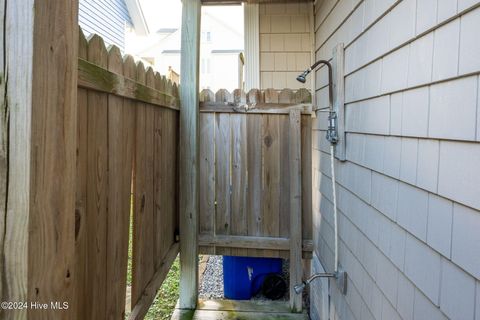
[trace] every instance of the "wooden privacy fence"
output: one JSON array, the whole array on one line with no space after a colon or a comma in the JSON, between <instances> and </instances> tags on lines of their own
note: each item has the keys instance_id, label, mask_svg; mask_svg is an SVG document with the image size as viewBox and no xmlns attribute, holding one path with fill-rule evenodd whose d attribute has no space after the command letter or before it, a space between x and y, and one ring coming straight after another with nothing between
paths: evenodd
<instances>
[{"instance_id":1,"label":"wooden privacy fence","mask_svg":"<svg viewBox=\"0 0 480 320\"><path fill-rule=\"evenodd\" d=\"M106 48L102 39L95 35L87 41L80 31L78 72L77 178L76 207L76 264L74 281L77 319L124 319L125 310L130 218L133 218L133 261L131 297L132 313L129 319L142 319L147 311L179 250L176 234L178 228L177 199L177 156L179 103L177 87L150 68L146 70L141 62L136 64L131 56L122 57L119 49L115 47Z\"/></svg>"},{"instance_id":2,"label":"wooden privacy fence","mask_svg":"<svg viewBox=\"0 0 480 320\"><path fill-rule=\"evenodd\" d=\"M201 253L228 255L270 257L288 257L293 238L301 237L304 257L309 257L312 249L311 189L311 94L306 90L293 91L287 89L280 92L270 89L264 91L252 90L246 94L240 90L236 90L231 94L223 89L214 94L211 90L203 90L200 96L200 198L199 243ZM295 202L301 198L300 206L296 213ZM300 158L299 168L291 165ZM294 153L298 147L298 159ZM296 185L298 181L299 190L294 190Z\"/></svg>"}]
</instances>

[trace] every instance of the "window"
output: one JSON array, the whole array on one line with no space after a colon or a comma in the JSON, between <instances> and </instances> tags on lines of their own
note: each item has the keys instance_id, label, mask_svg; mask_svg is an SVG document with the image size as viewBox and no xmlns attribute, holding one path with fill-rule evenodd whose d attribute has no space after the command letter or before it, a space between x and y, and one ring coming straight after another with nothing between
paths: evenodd
<instances>
[{"instance_id":1,"label":"window","mask_svg":"<svg viewBox=\"0 0 480 320\"><path fill-rule=\"evenodd\" d=\"M203 31L201 34L201 38L202 42L211 42L212 40L212 36L210 31Z\"/></svg>"},{"instance_id":2,"label":"window","mask_svg":"<svg viewBox=\"0 0 480 320\"><path fill-rule=\"evenodd\" d=\"M209 74L211 73L210 64L210 59L208 58L202 58L201 61L200 66L201 70L201 74Z\"/></svg>"}]
</instances>

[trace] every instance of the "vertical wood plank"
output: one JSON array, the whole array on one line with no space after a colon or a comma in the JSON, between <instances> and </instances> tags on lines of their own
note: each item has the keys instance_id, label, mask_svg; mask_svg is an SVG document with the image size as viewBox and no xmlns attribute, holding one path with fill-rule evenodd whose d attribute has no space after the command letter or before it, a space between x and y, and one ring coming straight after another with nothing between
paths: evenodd
<instances>
[{"instance_id":1,"label":"vertical wood plank","mask_svg":"<svg viewBox=\"0 0 480 320\"><path fill-rule=\"evenodd\" d=\"M167 180L166 172L167 162L167 155L170 151L167 149L168 133L166 111L156 107L154 111L154 173L154 219L153 223L154 227L154 260L155 270L159 267L168 247L171 243L167 238L167 224L169 223L168 210L168 194L166 186ZM155 88L164 91L166 87L166 81L157 73L154 80Z\"/></svg>"},{"instance_id":2,"label":"vertical wood plank","mask_svg":"<svg viewBox=\"0 0 480 320\"><path fill-rule=\"evenodd\" d=\"M86 301L88 296L85 290L86 281L87 247L86 213L87 199L87 131L88 121L87 123L88 112L87 89L78 88L77 97L77 136L76 183L75 221L75 258L74 297L76 301L75 310L75 314L78 319L83 319L87 317L86 310ZM87 49L88 43L81 29L79 32L79 45L78 50L79 54L79 58L87 59Z\"/></svg>"},{"instance_id":3,"label":"vertical wood plank","mask_svg":"<svg viewBox=\"0 0 480 320\"><path fill-rule=\"evenodd\" d=\"M176 185L177 181L176 168L176 163L172 163L178 158L175 156L177 143L179 141L172 140L175 136L176 131L175 124L176 124L174 116L177 112L170 110L166 110L167 112L164 118L167 136L166 143L166 150L172 150L167 153L163 168L165 172L164 188L167 192L166 208L168 225L164 226L166 242L168 244L164 256L175 241L175 224L176 214L175 210L176 198ZM178 92L176 84L170 79L171 86L170 93L171 95L176 96Z\"/></svg>"},{"instance_id":4,"label":"vertical wood plank","mask_svg":"<svg viewBox=\"0 0 480 320\"><path fill-rule=\"evenodd\" d=\"M153 131L154 119L151 108L144 103L137 102L136 111L136 125L135 192L134 236L133 237L133 253L132 306L134 306L140 297L143 290L153 275L154 271L153 258L153 153ZM143 64L138 63L136 73L137 81L142 84L146 84L146 73Z\"/></svg>"},{"instance_id":5,"label":"vertical wood plank","mask_svg":"<svg viewBox=\"0 0 480 320\"><path fill-rule=\"evenodd\" d=\"M295 103L299 104L302 103L310 103L312 102L312 98L311 94L307 89L303 88L301 88L295 92Z\"/></svg>"},{"instance_id":6,"label":"vertical wood plank","mask_svg":"<svg viewBox=\"0 0 480 320\"><path fill-rule=\"evenodd\" d=\"M253 104L260 103L264 101L263 92L257 89L252 89L248 92L247 97L247 99L248 103Z\"/></svg>"},{"instance_id":7,"label":"vertical wood plank","mask_svg":"<svg viewBox=\"0 0 480 320\"><path fill-rule=\"evenodd\" d=\"M181 274L179 307L183 309L195 309L197 303L198 289L198 255L197 240L199 205L199 143L198 112L199 96L199 61L201 6L201 0L183 0L182 19L181 52L181 74L182 88L180 92L182 104L180 114L180 186L179 190L180 218L180 242Z\"/></svg>"},{"instance_id":8,"label":"vertical wood plank","mask_svg":"<svg viewBox=\"0 0 480 320\"><path fill-rule=\"evenodd\" d=\"M233 92L233 103L236 105L241 105L246 104L247 98L245 92L241 89L235 89Z\"/></svg>"},{"instance_id":9,"label":"vertical wood plank","mask_svg":"<svg viewBox=\"0 0 480 320\"><path fill-rule=\"evenodd\" d=\"M86 309L88 310L90 319L104 319L106 315L106 261L107 221L108 209L107 205L108 169L108 98L107 94L89 90L88 95L88 158L87 195L87 232L88 236L87 251L87 292L89 296ZM88 50L88 60L106 69L108 60L107 53L103 40L98 35L94 35L89 41Z\"/></svg>"},{"instance_id":10,"label":"vertical wood plank","mask_svg":"<svg viewBox=\"0 0 480 320\"><path fill-rule=\"evenodd\" d=\"M292 90L290 89L284 89L280 92L279 97L279 103L285 103L289 104L290 103L294 103L294 94Z\"/></svg>"},{"instance_id":11,"label":"vertical wood plank","mask_svg":"<svg viewBox=\"0 0 480 320\"><path fill-rule=\"evenodd\" d=\"M224 103L233 102L233 97L231 93L228 90L224 89L220 89L216 92L215 96L216 102L219 103Z\"/></svg>"},{"instance_id":12,"label":"vertical wood plank","mask_svg":"<svg viewBox=\"0 0 480 320\"><path fill-rule=\"evenodd\" d=\"M290 307L293 312L301 312L302 308L302 294L295 294L294 286L302 281L302 200L301 167L301 116L299 110L291 110L289 116L289 136L290 170L290 190L291 194L290 199Z\"/></svg>"},{"instance_id":13,"label":"vertical wood plank","mask_svg":"<svg viewBox=\"0 0 480 320\"><path fill-rule=\"evenodd\" d=\"M180 200L179 193L180 186L179 183L180 170L179 165L179 151L180 147L179 142L179 120L180 116L179 112L172 113L172 120L175 124L175 127L172 139L173 139L176 151L175 156L175 182L174 213L174 224L172 225L172 229L174 232L174 238L175 242L180 242L180 236L179 232L180 228L180 219L179 210L180 206L179 201Z\"/></svg>"},{"instance_id":14,"label":"vertical wood plank","mask_svg":"<svg viewBox=\"0 0 480 320\"><path fill-rule=\"evenodd\" d=\"M216 181L216 191L215 191L217 203L215 222L215 234L220 235L227 235L231 234L231 137L230 114L221 113L216 115L215 137ZM217 254L229 255L231 250L229 249L216 249Z\"/></svg>"},{"instance_id":15,"label":"vertical wood plank","mask_svg":"<svg viewBox=\"0 0 480 320\"><path fill-rule=\"evenodd\" d=\"M135 110L135 117L136 121L135 126L135 144L134 177L134 212L133 217L132 274L131 306L134 307L141 293L143 281L141 278L144 266L142 250L144 233L143 227L145 224L145 207L147 202L145 180L146 170L145 166L146 162L146 152L145 148L146 134L145 126L146 118L146 106L142 103L136 101ZM137 67L135 70L135 77L137 77Z\"/></svg>"},{"instance_id":16,"label":"vertical wood plank","mask_svg":"<svg viewBox=\"0 0 480 320\"><path fill-rule=\"evenodd\" d=\"M70 301L72 308L63 312L52 310L30 310L23 312L16 310L5 318L52 319L66 319L74 317L75 303L73 299L73 290L75 230L75 170L77 95L77 75L76 64L78 53L78 2L9 1L1 3L7 11L3 30L6 34L4 46L7 75L3 80L7 81L7 102L9 114L9 172L7 206L3 215L6 220L2 261L5 265L2 271L2 281L9 282L3 293L2 301Z\"/></svg>"},{"instance_id":17,"label":"vertical wood plank","mask_svg":"<svg viewBox=\"0 0 480 320\"><path fill-rule=\"evenodd\" d=\"M269 88L271 89L266 89L264 93L264 97L265 103L279 103L279 92L278 94L277 90L273 89Z\"/></svg>"},{"instance_id":18,"label":"vertical wood plank","mask_svg":"<svg viewBox=\"0 0 480 320\"><path fill-rule=\"evenodd\" d=\"M334 85L333 92L333 107L337 114L337 120L338 128L337 128L339 140L336 145L335 152L336 157L341 161L346 161L346 149L345 118L345 109L344 102L345 104L344 63L344 43L339 43L334 47L333 52L332 67L333 65L333 81Z\"/></svg>"},{"instance_id":19,"label":"vertical wood plank","mask_svg":"<svg viewBox=\"0 0 480 320\"><path fill-rule=\"evenodd\" d=\"M263 115L264 128L263 137L264 170L263 187L263 213L264 217L263 224L263 236L279 237L280 199L280 115ZM277 255L279 253L271 252L273 256Z\"/></svg>"},{"instance_id":20,"label":"vertical wood plank","mask_svg":"<svg viewBox=\"0 0 480 320\"><path fill-rule=\"evenodd\" d=\"M128 181L128 186L124 187L129 190L128 199L128 214L129 218L128 233L134 222L134 213L135 207L132 208L132 196L135 205L134 190L135 186L134 183L134 168L136 149L136 102L130 99L124 99L123 116L124 130L127 131L127 141L125 142L127 145L125 151L130 156L127 156L126 164L129 160L129 165L124 167L124 183ZM136 67L135 62L132 56L126 55L123 59L124 64L123 67L124 76L132 79L136 79Z\"/></svg>"},{"instance_id":21,"label":"vertical wood plank","mask_svg":"<svg viewBox=\"0 0 480 320\"><path fill-rule=\"evenodd\" d=\"M200 213L199 230L200 234L214 235L215 225L215 143L214 133L215 129L215 114L211 113L200 113L200 191ZM211 250L210 253L213 254L215 250Z\"/></svg>"},{"instance_id":22,"label":"vertical wood plank","mask_svg":"<svg viewBox=\"0 0 480 320\"><path fill-rule=\"evenodd\" d=\"M155 192L154 188L155 184L155 175L153 174L155 170L155 144L154 140L155 136L155 111L156 107L145 103L146 112L145 125L146 137L145 141L146 155L146 195L145 220L146 226L144 226L145 234L145 243L143 244L145 252L145 264L147 265L144 276L145 282L142 289L142 293L154 274L155 270L155 233L159 231L162 232L162 226L156 226L155 221L155 216L156 212L155 207ZM155 75L153 69L150 67L146 69L145 76L145 83L148 87L155 88Z\"/></svg>"},{"instance_id":23,"label":"vertical wood plank","mask_svg":"<svg viewBox=\"0 0 480 320\"><path fill-rule=\"evenodd\" d=\"M4 80L7 72L6 64L7 60L5 47L2 47L0 51L0 80L0 95L2 99L0 106L0 187L0 208L7 208L8 182L8 159L9 155L8 138L9 134L8 125L9 120L7 116L8 108L8 102L6 101L7 95L7 82ZM6 32L5 28L6 24L6 0L0 0L0 25L2 26L0 29L0 44L5 45ZM0 215L0 256L4 257L4 250L5 222L6 215L4 211ZM3 296L3 290L4 283L0 280L0 296ZM3 260L0 264L0 270L4 271L4 263ZM0 310L0 317L5 313Z\"/></svg>"},{"instance_id":24,"label":"vertical wood plank","mask_svg":"<svg viewBox=\"0 0 480 320\"><path fill-rule=\"evenodd\" d=\"M167 153L170 151L166 148L168 139L166 136L168 130L165 125L166 121L166 111L159 108L154 110L154 124L155 128L154 133L154 169L153 173L154 179L154 214L153 218L154 232L154 239L153 243L154 251L154 261L155 269L160 265L167 248L170 244L165 237L166 226L168 222L168 196L166 186L166 170L165 172Z\"/></svg>"},{"instance_id":25,"label":"vertical wood plank","mask_svg":"<svg viewBox=\"0 0 480 320\"><path fill-rule=\"evenodd\" d=\"M289 116L284 115L279 116L280 126L280 131L279 129L280 136L279 141L280 155L279 159L280 163L280 195L279 199L280 205L279 228L280 232L279 235L283 237L288 238L290 234L290 164L289 141Z\"/></svg>"},{"instance_id":26,"label":"vertical wood plank","mask_svg":"<svg viewBox=\"0 0 480 320\"><path fill-rule=\"evenodd\" d=\"M312 223L313 225L312 217L313 213L312 204L313 204L312 193L312 119L310 115L301 115L301 136L302 170L301 169L302 175L302 237L306 240L311 240L313 236Z\"/></svg>"},{"instance_id":27,"label":"vertical wood plank","mask_svg":"<svg viewBox=\"0 0 480 320\"><path fill-rule=\"evenodd\" d=\"M157 248L162 248L157 254L155 265L156 270L157 270L174 241L174 235L176 227L176 214L177 174L177 150L178 142L176 139L177 135L178 123L176 119L177 112L160 108L155 108L155 140L155 169L156 201L155 206L157 214L156 221L157 230L155 234L156 238ZM176 85L168 86L166 78L157 73L155 76L155 88L162 91L168 87L169 93L176 95Z\"/></svg>"},{"instance_id":28,"label":"vertical wood plank","mask_svg":"<svg viewBox=\"0 0 480 320\"><path fill-rule=\"evenodd\" d=\"M178 142L177 138L178 124L177 119L178 111L166 110L166 115L164 121L166 128L165 132L166 144L165 150L167 150L166 157L163 167L165 173L165 177L163 186L167 197L166 204L167 223L165 226L165 235L163 241L168 244L165 252L163 255L164 258L173 244L177 241L175 239L177 208L177 193L178 195L177 187L178 183L177 166L177 158Z\"/></svg>"},{"instance_id":29,"label":"vertical wood plank","mask_svg":"<svg viewBox=\"0 0 480 320\"><path fill-rule=\"evenodd\" d=\"M246 139L247 151L248 190L247 195L247 216L248 236L261 236L263 231L263 197L262 193L263 175L263 162L262 158L263 144L263 116L261 115L250 114L247 118L247 135ZM249 254L253 255L258 251L254 249L248 249Z\"/></svg>"},{"instance_id":30,"label":"vertical wood plank","mask_svg":"<svg viewBox=\"0 0 480 320\"><path fill-rule=\"evenodd\" d=\"M243 114L232 114L230 118L231 125L232 143L231 168L232 172L231 175L232 179L231 204L232 209L231 213L232 217L231 222L231 234L242 236L248 234L247 219L247 147L246 143L247 131L247 115ZM230 253L234 255L247 255L247 249L235 249Z\"/></svg>"},{"instance_id":31,"label":"vertical wood plank","mask_svg":"<svg viewBox=\"0 0 480 320\"><path fill-rule=\"evenodd\" d=\"M215 94L209 89L205 89L201 91L199 99L200 99L200 102L215 102Z\"/></svg>"},{"instance_id":32,"label":"vertical wood plank","mask_svg":"<svg viewBox=\"0 0 480 320\"><path fill-rule=\"evenodd\" d=\"M106 319L119 319L124 317L126 288L130 211L130 203L133 136L134 132L131 120L127 118L132 116L128 105L124 105L124 99L113 95L108 95L108 199L107 242L106 303ZM110 47L108 58L108 69L118 74L123 74L123 58L120 51L117 47Z\"/></svg>"}]
</instances>

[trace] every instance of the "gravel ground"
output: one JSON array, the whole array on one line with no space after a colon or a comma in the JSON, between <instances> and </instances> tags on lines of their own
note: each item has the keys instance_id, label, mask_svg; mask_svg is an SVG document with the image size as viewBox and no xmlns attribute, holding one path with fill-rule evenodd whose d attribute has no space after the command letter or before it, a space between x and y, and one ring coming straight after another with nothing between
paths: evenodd
<instances>
[{"instance_id":1,"label":"gravel ground","mask_svg":"<svg viewBox=\"0 0 480 320\"><path fill-rule=\"evenodd\" d=\"M209 256L203 276L202 280L199 287L199 297L202 299L224 299L223 276L223 256Z\"/></svg>"}]
</instances>

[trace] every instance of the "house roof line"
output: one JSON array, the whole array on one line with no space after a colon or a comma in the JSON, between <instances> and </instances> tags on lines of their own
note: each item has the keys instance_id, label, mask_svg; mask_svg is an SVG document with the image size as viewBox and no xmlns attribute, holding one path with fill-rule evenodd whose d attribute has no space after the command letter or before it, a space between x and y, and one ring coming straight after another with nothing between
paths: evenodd
<instances>
[{"instance_id":1,"label":"house roof line","mask_svg":"<svg viewBox=\"0 0 480 320\"><path fill-rule=\"evenodd\" d=\"M139 0L125 0L126 5L133 24L134 26L135 32L139 35L145 36L149 34L149 29L140 3Z\"/></svg>"},{"instance_id":2,"label":"house roof line","mask_svg":"<svg viewBox=\"0 0 480 320\"><path fill-rule=\"evenodd\" d=\"M209 17L225 27L237 35L237 36L242 37L243 35L239 32L233 28L231 26L220 19L219 19L213 15L207 12L205 12L205 15L208 15Z\"/></svg>"},{"instance_id":3,"label":"house roof line","mask_svg":"<svg viewBox=\"0 0 480 320\"><path fill-rule=\"evenodd\" d=\"M238 49L227 49L223 50L219 49L220 50L211 50L211 53L240 53L244 52L244 50Z\"/></svg>"},{"instance_id":4,"label":"house roof line","mask_svg":"<svg viewBox=\"0 0 480 320\"><path fill-rule=\"evenodd\" d=\"M245 50L239 49L229 49L221 50L223 49L218 49L216 50L211 50L211 53L233 53L243 53L244 51ZM176 54L181 53L181 50L175 49L170 49L166 50L163 50L162 53L169 54Z\"/></svg>"}]
</instances>

